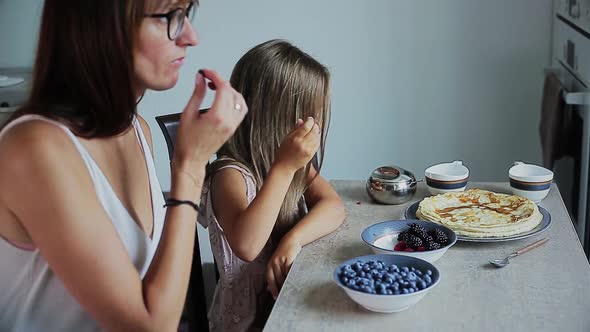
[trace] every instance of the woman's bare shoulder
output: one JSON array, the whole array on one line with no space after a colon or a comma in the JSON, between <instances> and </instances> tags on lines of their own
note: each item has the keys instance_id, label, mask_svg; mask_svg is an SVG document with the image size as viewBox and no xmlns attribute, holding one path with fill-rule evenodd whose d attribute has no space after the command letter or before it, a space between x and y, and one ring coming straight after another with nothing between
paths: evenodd
<instances>
[{"instance_id":1,"label":"woman's bare shoulder","mask_svg":"<svg viewBox=\"0 0 590 332\"><path fill-rule=\"evenodd\" d=\"M75 158L79 155L72 140L64 130L54 124L43 121L37 121L33 120L18 124L10 128L2 136L0 140L0 162L3 166L3 172L0 173L0 181L2 177L1 174L9 174L12 176L17 176L26 172L43 171L44 167L49 167L53 164L67 163L71 164L74 161L81 158Z\"/></svg>"}]
</instances>

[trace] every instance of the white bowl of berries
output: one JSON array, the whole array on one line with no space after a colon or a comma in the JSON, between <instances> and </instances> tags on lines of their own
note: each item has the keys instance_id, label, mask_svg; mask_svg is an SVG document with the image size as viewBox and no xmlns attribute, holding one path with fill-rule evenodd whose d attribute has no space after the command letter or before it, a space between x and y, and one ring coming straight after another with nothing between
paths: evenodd
<instances>
[{"instance_id":1,"label":"white bowl of berries","mask_svg":"<svg viewBox=\"0 0 590 332\"><path fill-rule=\"evenodd\" d=\"M436 261L442 257L450 247L456 243L457 239L456 233L450 229L437 223L427 221L415 220L391 220L374 224L368 227L362 232L361 237L366 244L377 254L395 254L409 256L419 258L432 263Z\"/></svg>"},{"instance_id":2,"label":"white bowl of berries","mask_svg":"<svg viewBox=\"0 0 590 332\"><path fill-rule=\"evenodd\" d=\"M333 273L333 279L336 284L341 287L352 300L368 310L383 313L389 313L402 311L419 302L440 280L440 272L430 263L417 258L398 255L368 255L349 260L339 265Z\"/></svg>"}]
</instances>

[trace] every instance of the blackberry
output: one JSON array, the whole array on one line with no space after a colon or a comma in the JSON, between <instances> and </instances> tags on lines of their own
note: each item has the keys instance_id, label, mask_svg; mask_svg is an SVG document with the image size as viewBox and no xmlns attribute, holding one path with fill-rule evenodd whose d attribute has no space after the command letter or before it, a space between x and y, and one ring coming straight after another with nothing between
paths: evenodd
<instances>
[{"instance_id":1,"label":"blackberry","mask_svg":"<svg viewBox=\"0 0 590 332\"><path fill-rule=\"evenodd\" d=\"M407 242L407 240L409 235L410 234L406 231L399 233L397 239L399 240L397 241L402 241Z\"/></svg>"},{"instance_id":2,"label":"blackberry","mask_svg":"<svg viewBox=\"0 0 590 332\"><path fill-rule=\"evenodd\" d=\"M434 242L435 241L433 237L429 235L427 235L423 238L422 239L425 244L430 242Z\"/></svg>"},{"instance_id":3,"label":"blackberry","mask_svg":"<svg viewBox=\"0 0 590 332\"><path fill-rule=\"evenodd\" d=\"M426 250L433 250L440 249L441 247L441 245L439 243L435 242L430 242L426 244Z\"/></svg>"},{"instance_id":4,"label":"blackberry","mask_svg":"<svg viewBox=\"0 0 590 332\"><path fill-rule=\"evenodd\" d=\"M447 236L442 230L438 229L434 229L428 234L431 235L433 237L434 241L438 243L442 246L446 245L448 242L449 241Z\"/></svg>"},{"instance_id":5,"label":"blackberry","mask_svg":"<svg viewBox=\"0 0 590 332\"><path fill-rule=\"evenodd\" d=\"M407 241L405 241L408 247L415 249L421 246L422 246L423 242L420 238L414 235L409 235Z\"/></svg>"},{"instance_id":6,"label":"blackberry","mask_svg":"<svg viewBox=\"0 0 590 332\"><path fill-rule=\"evenodd\" d=\"M427 232L424 227L421 226L415 223L411 224L410 223L410 228L409 232L414 235L422 239L423 240L425 240L428 235Z\"/></svg>"}]
</instances>

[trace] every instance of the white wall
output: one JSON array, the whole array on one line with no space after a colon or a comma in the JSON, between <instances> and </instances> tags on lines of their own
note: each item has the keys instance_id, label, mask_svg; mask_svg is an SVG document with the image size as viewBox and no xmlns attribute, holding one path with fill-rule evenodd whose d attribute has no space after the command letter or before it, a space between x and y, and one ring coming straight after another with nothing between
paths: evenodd
<instances>
[{"instance_id":1,"label":"white wall","mask_svg":"<svg viewBox=\"0 0 590 332\"><path fill-rule=\"evenodd\" d=\"M41 0L0 0L0 68L5 67L32 67L37 41L37 34L39 27L43 1Z\"/></svg>"},{"instance_id":2,"label":"white wall","mask_svg":"<svg viewBox=\"0 0 590 332\"><path fill-rule=\"evenodd\" d=\"M169 186L165 144L153 119L155 115L181 111L190 93L193 76L198 68L211 66L228 78L235 61L249 48L260 42L276 37L289 39L328 66L332 72L333 114L324 171L326 177L332 179L365 179L374 168L383 164L395 163L420 175L429 164L461 158L470 167L473 180L505 180L508 166L515 160L541 161L537 128L542 86L542 71L550 60L550 0L494 1L451 0L405 1L380 0L362 1L272 1L203 1L195 22L202 42L190 52L177 88L171 91L147 94L139 110L151 122L159 171L164 188Z\"/></svg>"}]
</instances>

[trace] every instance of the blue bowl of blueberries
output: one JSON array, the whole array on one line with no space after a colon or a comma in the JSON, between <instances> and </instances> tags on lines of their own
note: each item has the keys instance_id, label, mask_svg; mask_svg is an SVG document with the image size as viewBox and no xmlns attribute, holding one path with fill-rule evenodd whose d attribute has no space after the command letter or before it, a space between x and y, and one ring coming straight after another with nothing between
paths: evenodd
<instances>
[{"instance_id":1,"label":"blue bowl of blueberries","mask_svg":"<svg viewBox=\"0 0 590 332\"><path fill-rule=\"evenodd\" d=\"M371 311L383 313L391 313L405 310L418 302L433 288L440 282L440 273L434 265L424 260L414 257L399 255L383 255L367 255L348 260L337 267L333 274L333 279L337 285L341 287L351 299L363 307Z\"/></svg>"}]
</instances>

